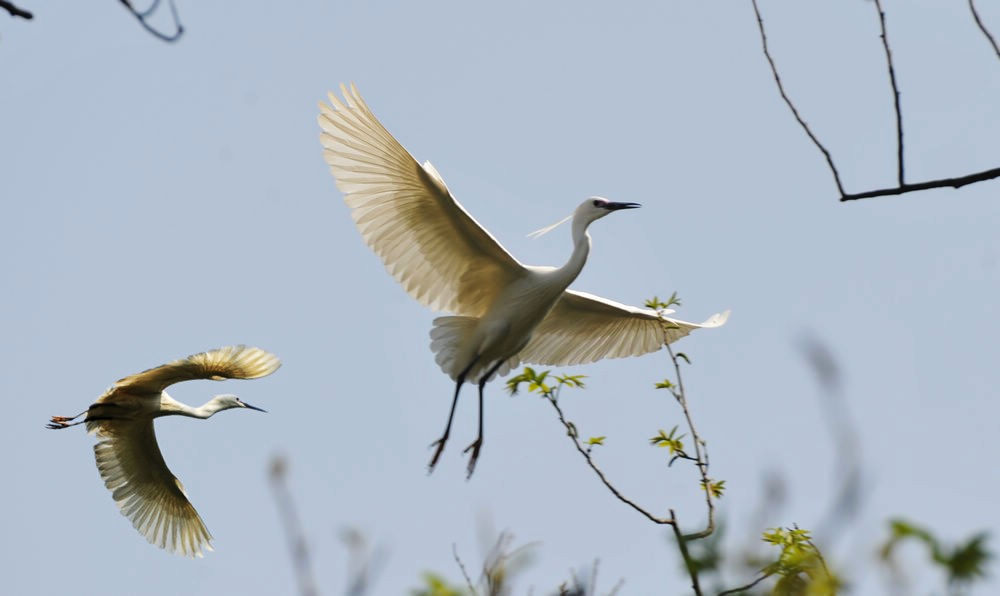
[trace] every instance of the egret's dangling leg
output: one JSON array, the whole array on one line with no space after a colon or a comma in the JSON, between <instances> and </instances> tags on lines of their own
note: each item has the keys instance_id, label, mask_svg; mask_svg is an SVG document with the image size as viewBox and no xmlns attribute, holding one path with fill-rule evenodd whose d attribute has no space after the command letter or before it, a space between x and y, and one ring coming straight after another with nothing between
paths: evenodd
<instances>
[{"instance_id":1,"label":"egret's dangling leg","mask_svg":"<svg viewBox=\"0 0 1000 596\"><path fill-rule=\"evenodd\" d=\"M52 429L58 429L65 428L79 424L86 420L77 421L79 422L70 423L70 421L74 420L88 413L89 409L72 417L58 416L52 416L50 422L45 427Z\"/></svg>"},{"instance_id":2,"label":"egret's dangling leg","mask_svg":"<svg viewBox=\"0 0 1000 596\"><path fill-rule=\"evenodd\" d=\"M483 440L483 409L484 403L483 394L486 383L505 361L500 359L493 367L492 366L480 380L478 385L479 389L479 401L478 432L477 439L466 448L463 453L472 451L467 470L468 470L467 479L473 474Z\"/></svg>"},{"instance_id":3,"label":"egret's dangling leg","mask_svg":"<svg viewBox=\"0 0 1000 596\"><path fill-rule=\"evenodd\" d=\"M447 422L446 428L442 436L429 446L436 447L434 454L428 466L428 473L432 472L442 452L446 442L449 437L453 418L455 411L460 390L464 382L467 375L478 360L478 355L458 376L456 380L456 387Z\"/></svg>"}]
</instances>

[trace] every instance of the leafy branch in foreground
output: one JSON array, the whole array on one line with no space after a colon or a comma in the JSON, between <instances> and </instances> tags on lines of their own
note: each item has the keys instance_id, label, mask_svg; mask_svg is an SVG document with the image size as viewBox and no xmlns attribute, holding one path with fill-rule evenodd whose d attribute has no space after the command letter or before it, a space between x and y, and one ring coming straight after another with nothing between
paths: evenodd
<instances>
[{"instance_id":1,"label":"leafy branch in foreground","mask_svg":"<svg viewBox=\"0 0 1000 596\"><path fill-rule=\"evenodd\" d=\"M527 366L522 372L507 381L507 389L511 395L517 394L522 385L526 385L529 393L538 393L551 404L571 440L588 465L615 497L654 523L672 526L679 549L689 573L695 594L702 594L698 579L697 565L688 551L687 542L709 537L715 529L714 512L714 501L723 495L726 481L714 480L708 476L709 462L706 444L695 428L686 397L680 367L680 359L690 365L690 360L684 353L675 353L666 340L677 325L665 318L672 306L680 305L680 300L675 292L665 301L655 297L645 301L647 307L655 310L664 332L664 342L676 375L676 382L669 379L656 383L655 388L668 390L682 409L689 433L679 434L676 424L669 433L662 430L650 440L651 445L668 448L671 457L668 467L678 459L690 461L697 467L700 475L700 485L704 491L707 510L707 522L704 529L690 534L681 533L673 508L668 517L654 515L620 492L608 479L592 457L592 450L595 445L604 445L607 436L593 436L584 445L580 440L580 434L575 424L567 419L559 403L560 394L564 388L584 388L583 375L550 375L549 371L539 371ZM683 439L689 435L693 447L693 455L686 451Z\"/></svg>"},{"instance_id":2,"label":"leafy branch in foreground","mask_svg":"<svg viewBox=\"0 0 1000 596\"><path fill-rule=\"evenodd\" d=\"M781 549L776 560L763 568L758 578L746 585L720 592L719 596L746 592L770 577L778 578L770 593L777 595L799 595L822 596L837 594L840 584L838 579L830 572L820 551L812 540L809 531L795 526L791 528L773 528L762 535L764 541Z\"/></svg>"}]
</instances>

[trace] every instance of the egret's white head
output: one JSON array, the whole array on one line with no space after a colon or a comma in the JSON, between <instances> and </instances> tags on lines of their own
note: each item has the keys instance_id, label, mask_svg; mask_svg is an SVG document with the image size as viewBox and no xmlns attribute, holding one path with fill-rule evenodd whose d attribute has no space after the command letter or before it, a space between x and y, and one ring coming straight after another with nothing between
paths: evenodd
<instances>
[{"instance_id":1,"label":"egret's white head","mask_svg":"<svg viewBox=\"0 0 1000 596\"><path fill-rule=\"evenodd\" d=\"M588 198L578 206L574 213L574 220L578 220L590 223L611 213L618 210L638 208L641 204L628 202L614 202L598 196L594 196Z\"/></svg>"},{"instance_id":2,"label":"egret's white head","mask_svg":"<svg viewBox=\"0 0 1000 596\"><path fill-rule=\"evenodd\" d=\"M592 222L605 216L614 211L625 209L639 208L641 205L637 203L621 202L612 202L602 197L594 196L588 198L575 209L574 213L555 223L533 232L527 236L536 238L547 233L571 219L574 221L574 229L579 226L581 231Z\"/></svg>"},{"instance_id":3,"label":"egret's white head","mask_svg":"<svg viewBox=\"0 0 1000 596\"><path fill-rule=\"evenodd\" d=\"M215 411L219 411L236 408L245 408L263 412L266 412L266 410L247 404L235 395L230 394L216 395L209 403L213 404Z\"/></svg>"}]
</instances>

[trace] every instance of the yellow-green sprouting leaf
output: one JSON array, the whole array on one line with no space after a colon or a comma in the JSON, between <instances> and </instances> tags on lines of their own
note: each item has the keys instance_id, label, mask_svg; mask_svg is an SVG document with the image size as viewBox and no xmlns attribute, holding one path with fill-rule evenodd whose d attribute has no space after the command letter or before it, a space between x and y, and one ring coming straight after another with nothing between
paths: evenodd
<instances>
[{"instance_id":1,"label":"yellow-green sprouting leaf","mask_svg":"<svg viewBox=\"0 0 1000 596\"><path fill-rule=\"evenodd\" d=\"M683 452L683 442L684 434L677 436L676 433L679 427L674 426L668 434L661 429L658 434L650 439L650 443L655 446L668 448L671 455Z\"/></svg>"},{"instance_id":2,"label":"yellow-green sprouting leaf","mask_svg":"<svg viewBox=\"0 0 1000 596\"><path fill-rule=\"evenodd\" d=\"M606 436L599 436L595 437L590 437L588 440L588 445L604 445L604 441L606 438Z\"/></svg>"},{"instance_id":3,"label":"yellow-green sprouting leaf","mask_svg":"<svg viewBox=\"0 0 1000 596\"><path fill-rule=\"evenodd\" d=\"M655 389L672 389L675 385L668 379L664 379L664 380L655 384Z\"/></svg>"},{"instance_id":4,"label":"yellow-green sprouting leaf","mask_svg":"<svg viewBox=\"0 0 1000 596\"><path fill-rule=\"evenodd\" d=\"M715 498L722 498L725 488L725 480L715 481L708 478L708 481L702 480L701 483L702 488L710 493Z\"/></svg>"},{"instance_id":5,"label":"yellow-green sprouting leaf","mask_svg":"<svg viewBox=\"0 0 1000 596\"><path fill-rule=\"evenodd\" d=\"M560 385L567 385L571 387L583 388L585 383L581 380L587 377L584 375L561 375L555 377L559 384Z\"/></svg>"}]
</instances>

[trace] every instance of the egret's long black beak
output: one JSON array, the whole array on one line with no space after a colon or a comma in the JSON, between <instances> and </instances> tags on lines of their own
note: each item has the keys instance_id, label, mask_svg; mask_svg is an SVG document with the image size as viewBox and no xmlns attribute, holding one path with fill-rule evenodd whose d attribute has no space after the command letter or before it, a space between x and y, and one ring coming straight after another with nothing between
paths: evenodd
<instances>
[{"instance_id":1,"label":"egret's long black beak","mask_svg":"<svg viewBox=\"0 0 1000 596\"><path fill-rule=\"evenodd\" d=\"M243 406L243 407L254 410L262 412L267 413L267 411L261 408L248 404L245 402L241 402Z\"/></svg>"},{"instance_id":2,"label":"egret's long black beak","mask_svg":"<svg viewBox=\"0 0 1000 596\"><path fill-rule=\"evenodd\" d=\"M632 202L609 202L604 205L604 209L611 210L617 210L638 208L641 207L641 204Z\"/></svg>"}]
</instances>

